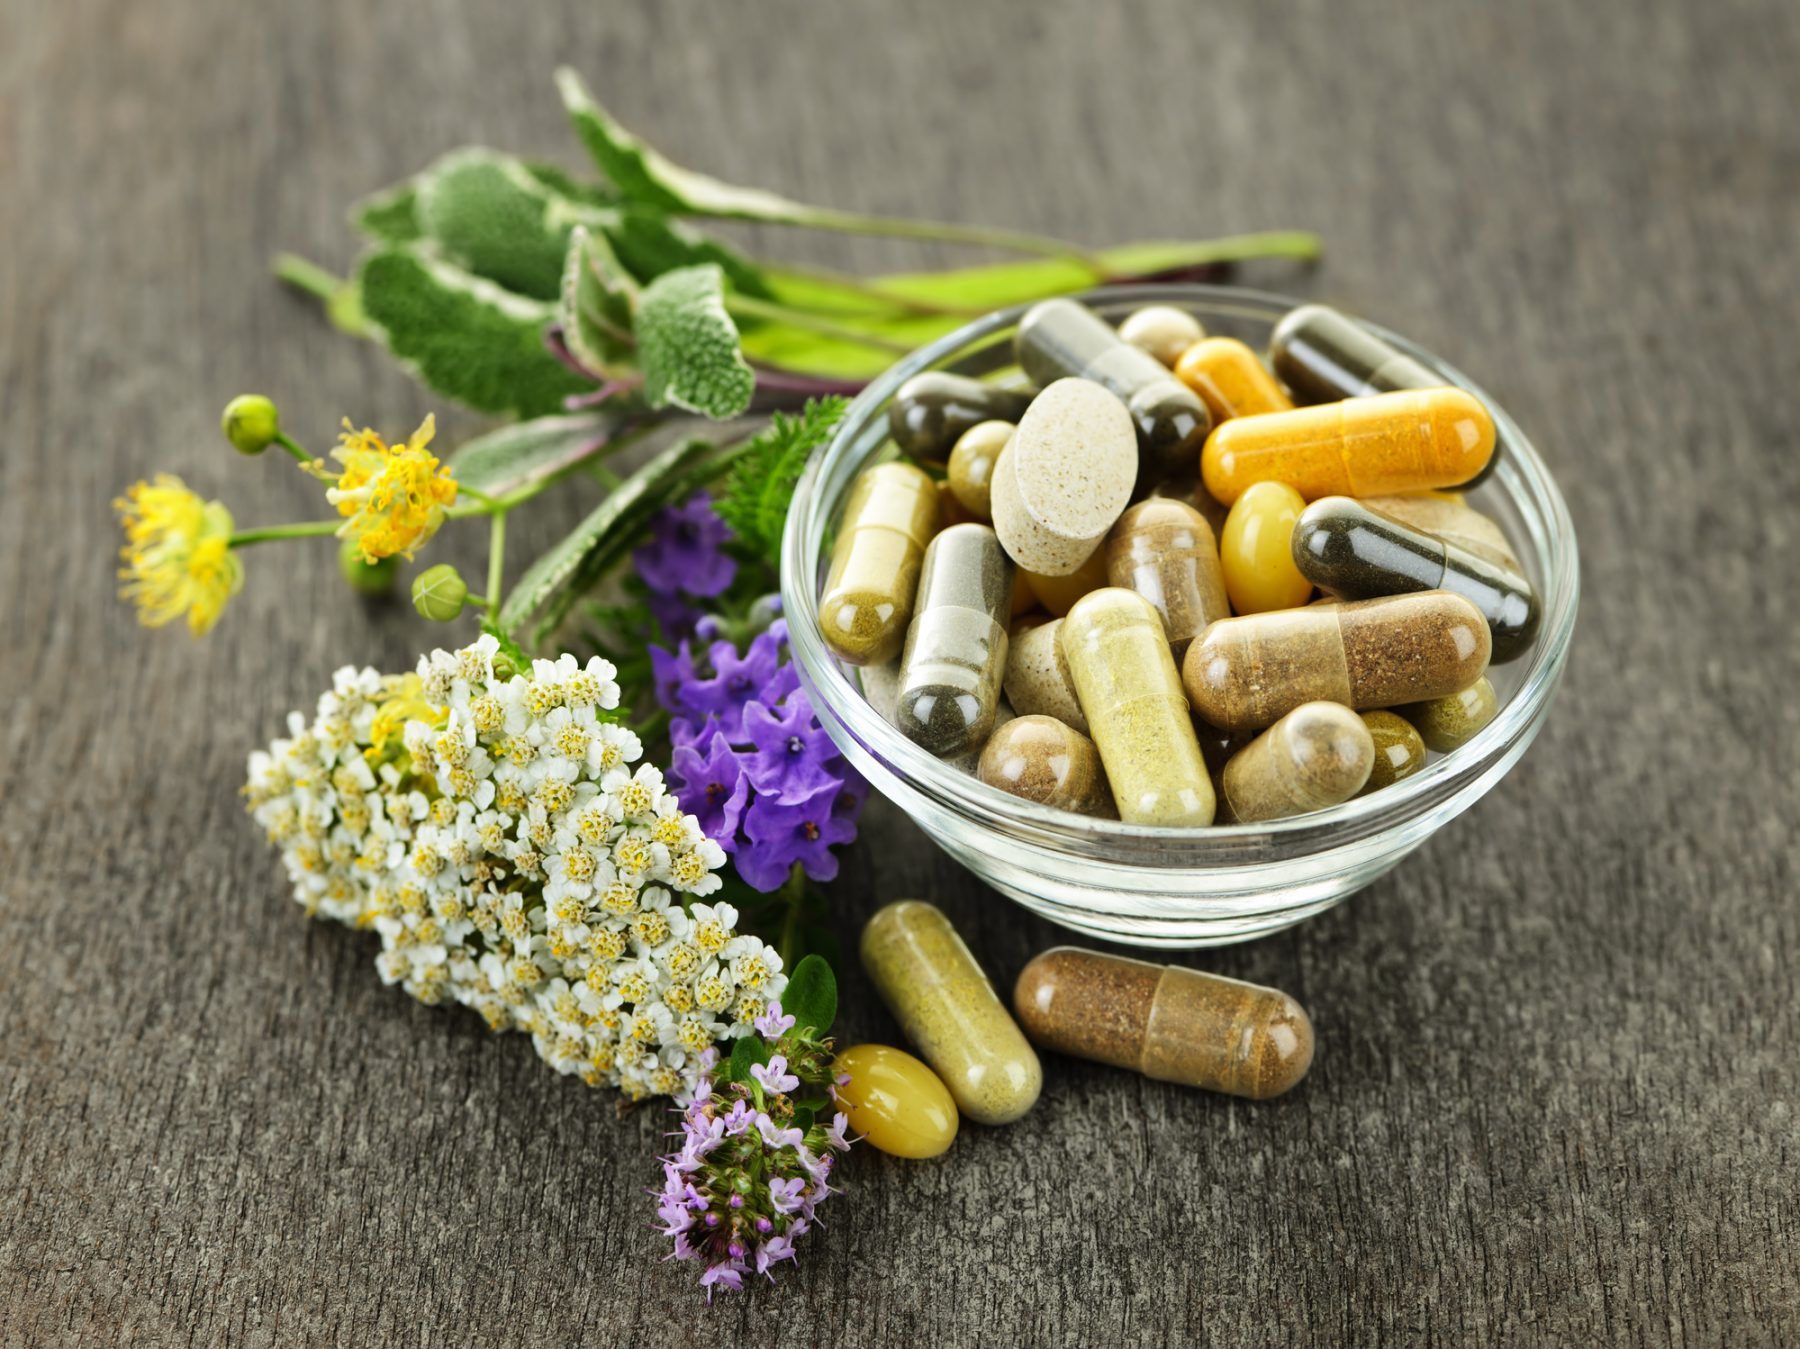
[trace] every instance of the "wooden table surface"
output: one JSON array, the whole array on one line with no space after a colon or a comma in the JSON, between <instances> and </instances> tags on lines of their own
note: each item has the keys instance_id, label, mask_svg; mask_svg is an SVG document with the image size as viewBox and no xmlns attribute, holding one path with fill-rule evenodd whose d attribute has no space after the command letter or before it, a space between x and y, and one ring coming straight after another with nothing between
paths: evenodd
<instances>
[{"instance_id":1,"label":"wooden table surface","mask_svg":"<svg viewBox=\"0 0 1800 1349\"><path fill-rule=\"evenodd\" d=\"M1796 838L1800 217L1800 8L1774 0L1641 5L1207 4L581 4L0 2L0 997L0 1344L876 1343L1773 1342L1800 1336ZM237 798L245 755L350 661L400 669L441 636L407 611L346 602L329 546L251 554L247 587L210 640L139 631L115 599L112 495L140 473L175 470L255 522L314 514L316 487L274 460L239 461L218 440L217 409L236 390L263 389L316 441L343 415L400 428L435 404L372 350L338 336L266 274L277 247L347 264L346 203L466 140L578 163L548 77L559 61L580 66L605 102L678 160L840 206L1040 229L1097 243L1303 225L1328 237L1324 266L1252 279L1345 303L1415 337L1481 378L1544 448L1571 503L1583 550L1583 615L1562 697L1536 748L1490 796L1384 881L1302 928L1195 962L1292 991L1311 1008L1322 1046L1310 1079L1287 1099L1256 1106L1054 1059L1036 1113L1008 1130L969 1129L943 1161L905 1165L866 1150L781 1287L708 1309L649 1229L661 1111L616 1118L610 1099L546 1071L527 1044L381 988L367 939L301 918ZM973 882L878 802L832 891L841 936L887 898L928 895L949 911L1002 984L1059 933ZM763 233L752 244L851 268L938 263L955 253ZM848 1034L896 1036L855 971L845 971ZM553 501L515 532L541 546L579 507Z\"/></svg>"}]
</instances>

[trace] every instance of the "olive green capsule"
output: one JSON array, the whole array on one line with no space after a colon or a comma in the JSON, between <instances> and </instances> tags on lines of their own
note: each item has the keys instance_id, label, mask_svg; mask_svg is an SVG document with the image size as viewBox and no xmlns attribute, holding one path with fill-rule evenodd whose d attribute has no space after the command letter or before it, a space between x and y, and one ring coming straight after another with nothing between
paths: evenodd
<instances>
[{"instance_id":1,"label":"olive green capsule","mask_svg":"<svg viewBox=\"0 0 1800 1349\"><path fill-rule=\"evenodd\" d=\"M904 642L925 549L937 527L939 502L936 486L925 472L908 463L888 462L864 470L852 486L837 536L820 605L821 635L835 654L852 665L878 665L890 659Z\"/></svg>"},{"instance_id":2,"label":"olive green capsule","mask_svg":"<svg viewBox=\"0 0 1800 1349\"><path fill-rule=\"evenodd\" d=\"M1484 676L1467 688L1443 697L1400 707L1395 709L1417 728L1426 746L1439 753L1448 753L1464 745L1493 720L1499 708L1498 695L1490 680Z\"/></svg>"},{"instance_id":3,"label":"olive green capsule","mask_svg":"<svg viewBox=\"0 0 1800 1349\"><path fill-rule=\"evenodd\" d=\"M926 372L904 382L889 405L889 422L893 438L903 452L914 458L932 462L943 462L959 438L979 423L992 420L1017 423L1034 396L1030 390L1001 387L968 377L944 372Z\"/></svg>"},{"instance_id":4,"label":"olive green capsule","mask_svg":"<svg viewBox=\"0 0 1800 1349\"><path fill-rule=\"evenodd\" d=\"M1019 1119L1036 1103L1042 1086L1041 1067L1035 1054L964 942L941 911L922 901L902 900L880 909L865 926L860 943L861 960L878 993L905 1033L947 1086L963 1115L985 1125L1000 1125Z\"/></svg>"},{"instance_id":5,"label":"olive green capsule","mask_svg":"<svg viewBox=\"0 0 1800 1349\"><path fill-rule=\"evenodd\" d=\"M1058 298L1038 303L1022 317L1014 343L1020 365L1032 381L1045 386L1062 377L1078 377L1100 384L1126 405L1136 429L1139 449L1138 487L1145 491L1158 480L1194 462L1213 423L1205 403L1149 353L1121 339L1119 334L1090 310L1072 300Z\"/></svg>"},{"instance_id":6,"label":"olive green capsule","mask_svg":"<svg viewBox=\"0 0 1800 1349\"><path fill-rule=\"evenodd\" d=\"M1362 712L1361 717L1370 734L1375 754L1374 764L1367 782L1357 795L1367 795L1413 775L1425 765L1426 747L1418 729L1392 710Z\"/></svg>"},{"instance_id":7,"label":"olive green capsule","mask_svg":"<svg viewBox=\"0 0 1800 1349\"><path fill-rule=\"evenodd\" d=\"M1237 822L1254 823L1290 817L1339 804L1358 794L1368 780L1375 760L1374 742L1366 726L1354 710L1337 703L1321 701L1304 704L1285 715L1228 760L1222 775L1223 804Z\"/></svg>"},{"instance_id":8,"label":"olive green capsule","mask_svg":"<svg viewBox=\"0 0 1800 1349\"><path fill-rule=\"evenodd\" d=\"M927 547L918 587L915 613L908 630L901 662L895 724L912 741L936 756L951 757L981 746L993 727L1008 643L1005 623L1010 611L1013 568L991 527L962 523L941 532Z\"/></svg>"},{"instance_id":9,"label":"olive green capsule","mask_svg":"<svg viewBox=\"0 0 1800 1349\"><path fill-rule=\"evenodd\" d=\"M949 458L947 473L949 489L959 504L978 521L986 523L993 520L990 497L995 464L1016 430L1013 424L999 421L989 421L978 424L958 438Z\"/></svg>"}]
</instances>

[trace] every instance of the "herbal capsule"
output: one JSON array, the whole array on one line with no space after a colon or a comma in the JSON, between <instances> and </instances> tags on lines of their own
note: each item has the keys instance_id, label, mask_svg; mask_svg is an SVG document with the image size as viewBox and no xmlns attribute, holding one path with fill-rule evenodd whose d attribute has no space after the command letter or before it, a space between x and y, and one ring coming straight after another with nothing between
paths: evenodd
<instances>
[{"instance_id":1,"label":"herbal capsule","mask_svg":"<svg viewBox=\"0 0 1800 1349\"><path fill-rule=\"evenodd\" d=\"M1123 405L1100 385L1083 379L1063 379L1050 384L1033 400L996 465L990 493L994 527L1012 560L1028 571L1054 577L1075 572L1089 556L1128 503L1137 469L1136 445L1130 418Z\"/></svg>"},{"instance_id":2,"label":"herbal capsule","mask_svg":"<svg viewBox=\"0 0 1800 1349\"><path fill-rule=\"evenodd\" d=\"M1211 625L1190 645L1183 666L1183 681L1194 710L1208 722L1231 731L1268 726L1304 702L1329 701L1364 710L1442 697L1470 686L1487 670L1491 642L1484 618L1468 599L1442 591L1307 607L1221 620Z\"/></svg>"},{"instance_id":3,"label":"herbal capsule","mask_svg":"<svg viewBox=\"0 0 1800 1349\"><path fill-rule=\"evenodd\" d=\"M950 1091L962 1113L979 1123L998 1126L1020 1118L1037 1101L1042 1081L1040 1063L969 950L941 911L922 901L902 900L880 909L865 925L860 946L861 960L884 1003Z\"/></svg>"},{"instance_id":4,"label":"herbal capsule","mask_svg":"<svg viewBox=\"0 0 1800 1349\"><path fill-rule=\"evenodd\" d=\"M1354 599L1438 589L1462 595L1480 608L1490 627L1493 662L1506 662L1523 654L1533 641L1540 616L1537 598L1525 578L1438 538L1381 516L1346 497L1328 497L1311 504L1299 518L1292 537L1293 562L1308 579L1339 597Z\"/></svg>"},{"instance_id":5,"label":"herbal capsule","mask_svg":"<svg viewBox=\"0 0 1800 1349\"><path fill-rule=\"evenodd\" d=\"M837 656L854 665L882 664L900 649L907 630L925 548L936 530L940 502L936 486L923 471L909 464L891 461L865 470L853 484L836 540L820 605L821 635Z\"/></svg>"},{"instance_id":6,"label":"herbal capsule","mask_svg":"<svg viewBox=\"0 0 1800 1349\"><path fill-rule=\"evenodd\" d=\"M1254 823L1290 817L1338 804L1356 795L1369 779L1375 760L1374 742L1360 717L1348 707L1332 702L1310 702L1286 714L1229 760L1222 773L1223 803L1237 822Z\"/></svg>"},{"instance_id":7,"label":"herbal capsule","mask_svg":"<svg viewBox=\"0 0 1800 1349\"><path fill-rule=\"evenodd\" d=\"M1367 782L1357 795L1367 795L1413 775L1425 765L1426 747L1418 729L1394 711L1376 710L1360 714L1374 746L1374 763Z\"/></svg>"},{"instance_id":8,"label":"herbal capsule","mask_svg":"<svg viewBox=\"0 0 1800 1349\"><path fill-rule=\"evenodd\" d=\"M901 1158L924 1159L942 1155L956 1138L959 1122L956 1106L946 1086L923 1062L899 1049L883 1045L861 1044L842 1050L833 1061L836 1074L850 1079L835 1086L833 1096L847 1117L849 1128L879 1150Z\"/></svg>"},{"instance_id":9,"label":"herbal capsule","mask_svg":"<svg viewBox=\"0 0 1800 1349\"><path fill-rule=\"evenodd\" d=\"M1133 591L1111 587L1094 592L1077 603L1063 623L1059 640L1076 692L1097 746L1121 820L1135 825L1204 826L1213 821L1216 800L1160 618L1149 602Z\"/></svg>"},{"instance_id":10,"label":"herbal capsule","mask_svg":"<svg viewBox=\"0 0 1800 1349\"><path fill-rule=\"evenodd\" d=\"M1033 397L1029 390L1001 387L969 377L942 372L928 372L909 379L899 389L888 407L891 435L902 451L913 458L942 463L962 434L982 422L992 420L1017 423Z\"/></svg>"},{"instance_id":11,"label":"herbal capsule","mask_svg":"<svg viewBox=\"0 0 1800 1349\"><path fill-rule=\"evenodd\" d=\"M914 616L909 627L901 661L895 723L902 733L933 755L952 756L981 745L992 728L1006 656L1012 568L991 528L967 523L944 531L926 549Z\"/></svg>"},{"instance_id":12,"label":"herbal capsule","mask_svg":"<svg viewBox=\"0 0 1800 1349\"><path fill-rule=\"evenodd\" d=\"M983 783L1026 800L1082 814L1101 814L1106 807L1106 783L1096 748L1088 738L1052 716L1030 715L1016 718L994 730L982 752L977 775Z\"/></svg>"},{"instance_id":13,"label":"herbal capsule","mask_svg":"<svg viewBox=\"0 0 1800 1349\"><path fill-rule=\"evenodd\" d=\"M1063 620L1059 617L1046 623L1022 624L1011 635L1003 680L1006 699L1020 716L1045 715L1056 718L1084 735L1090 731L1078 701L1059 640Z\"/></svg>"},{"instance_id":14,"label":"herbal capsule","mask_svg":"<svg viewBox=\"0 0 1800 1349\"><path fill-rule=\"evenodd\" d=\"M1230 615L1214 533L1198 510L1178 500L1151 498L1132 506L1120 517L1105 545L1108 582L1113 586L1132 590L1149 600L1161 619L1174 657L1178 662L1192 638L1210 622Z\"/></svg>"},{"instance_id":15,"label":"herbal capsule","mask_svg":"<svg viewBox=\"0 0 1800 1349\"><path fill-rule=\"evenodd\" d=\"M1074 571L1062 576L1048 576L1037 573L1020 572L1028 580L1032 591L1041 606L1054 617L1062 618L1081 597L1108 584L1107 550L1103 542Z\"/></svg>"},{"instance_id":16,"label":"herbal capsule","mask_svg":"<svg viewBox=\"0 0 1800 1349\"><path fill-rule=\"evenodd\" d=\"M1378 513L1442 539L1482 558L1522 575L1524 571L1503 530L1493 519L1466 504L1455 493L1427 492L1361 498L1362 505Z\"/></svg>"},{"instance_id":17,"label":"herbal capsule","mask_svg":"<svg viewBox=\"0 0 1800 1349\"><path fill-rule=\"evenodd\" d=\"M1301 403L1316 404L1400 390L1442 387L1444 380L1349 316L1322 304L1310 304L1293 309L1278 322L1271 337L1271 359L1276 373Z\"/></svg>"},{"instance_id":18,"label":"herbal capsule","mask_svg":"<svg viewBox=\"0 0 1800 1349\"><path fill-rule=\"evenodd\" d=\"M1464 745L1493 720L1499 708L1498 695L1491 682L1484 676L1465 689L1439 698L1397 708L1398 712L1416 727L1427 747L1440 753L1448 753Z\"/></svg>"},{"instance_id":19,"label":"herbal capsule","mask_svg":"<svg viewBox=\"0 0 1800 1349\"><path fill-rule=\"evenodd\" d=\"M1273 1098L1291 1089L1306 1075L1314 1054L1314 1032L1305 1010L1286 993L1210 974L1070 947L1058 947L1040 954L1023 969L1014 988L1014 1007L1030 1038L1043 1048L1141 1072L1151 1078L1258 1100Z\"/></svg>"},{"instance_id":20,"label":"herbal capsule","mask_svg":"<svg viewBox=\"0 0 1800 1349\"><path fill-rule=\"evenodd\" d=\"M1309 500L1335 495L1362 496L1458 485L1475 476L1494 452L1495 430L1486 408L1471 395L1459 389L1439 388L1386 394L1226 421L1208 438L1201 455L1202 475L1208 490L1222 502L1232 503L1251 483L1270 480L1288 483Z\"/></svg>"},{"instance_id":21,"label":"herbal capsule","mask_svg":"<svg viewBox=\"0 0 1800 1349\"><path fill-rule=\"evenodd\" d=\"M1306 504L1300 494L1286 484L1271 481L1251 484L1230 508L1221 537L1221 567L1224 584L1233 609L1240 616L1305 605L1314 587L1295 565L1292 554L1292 531Z\"/></svg>"},{"instance_id":22,"label":"herbal capsule","mask_svg":"<svg viewBox=\"0 0 1800 1349\"><path fill-rule=\"evenodd\" d=\"M1117 331L1120 339L1146 352L1166 367L1174 367L1184 352L1205 337L1204 327L1190 312L1172 306L1154 305L1135 310L1120 323Z\"/></svg>"},{"instance_id":23,"label":"herbal capsule","mask_svg":"<svg viewBox=\"0 0 1800 1349\"><path fill-rule=\"evenodd\" d=\"M1183 352L1174 368L1177 378L1205 401L1215 425L1228 419L1293 409L1293 403L1253 350L1239 340L1227 337L1210 337L1193 345Z\"/></svg>"},{"instance_id":24,"label":"herbal capsule","mask_svg":"<svg viewBox=\"0 0 1800 1349\"><path fill-rule=\"evenodd\" d=\"M1015 428L1010 422L988 421L978 424L959 437L950 455L947 470L947 484L957 500L974 519L985 523L991 521L990 494L993 468L1000 454L1010 440Z\"/></svg>"},{"instance_id":25,"label":"herbal capsule","mask_svg":"<svg viewBox=\"0 0 1800 1349\"><path fill-rule=\"evenodd\" d=\"M1101 384L1126 406L1136 430L1140 462L1137 478L1145 486L1194 457L1211 427L1211 417L1201 399L1178 380L1154 357L1125 341L1096 314L1070 299L1051 299L1032 307L1021 320L1014 340L1020 365L1031 380L1046 385L1060 377L1075 376Z\"/></svg>"}]
</instances>

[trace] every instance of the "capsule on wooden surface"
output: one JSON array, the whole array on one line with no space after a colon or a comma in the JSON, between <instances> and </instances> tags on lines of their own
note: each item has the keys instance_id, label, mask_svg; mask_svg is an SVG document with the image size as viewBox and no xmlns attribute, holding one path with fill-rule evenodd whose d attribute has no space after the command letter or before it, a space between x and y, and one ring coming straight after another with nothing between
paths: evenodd
<instances>
[{"instance_id":1,"label":"capsule on wooden surface","mask_svg":"<svg viewBox=\"0 0 1800 1349\"><path fill-rule=\"evenodd\" d=\"M1287 484L1272 481L1251 484L1231 507L1221 535L1220 547L1222 576L1232 608L1239 616L1302 606L1312 594L1313 585L1295 566L1292 554L1292 533L1306 501Z\"/></svg>"},{"instance_id":2,"label":"capsule on wooden surface","mask_svg":"<svg viewBox=\"0 0 1800 1349\"><path fill-rule=\"evenodd\" d=\"M1090 739L1058 719L1043 714L1017 717L992 732L981 754L977 775L982 782L1025 800L1081 814L1103 814L1108 804L1106 784L1098 753Z\"/></svg>"},{"instance_id":3,"label":"capsule on wooden surface","mask_svg":"<svg viewBox=\"0 0 1800 1349\"><path fill-rule=\"evenodd\" d=\"M833 1064L836 1075L849 1079L834 1086L833 1097L847 1116L849 1130L884 1153L908 1159L925 1159L943 1154L955 1139L959 1123L957 1108L948 1089L925 1063L895 1047L861 1043L837 1053Z\"/></svg>"},{"instance_id":4,"label":"capsule on wooden surface","mask_svg":"<svg viewBox=\"0 0 1800 1349\"><path fill-rule=\"evenodd\" d=\"M1006 699L1019 716L1042 715L1053 717L1085 735L1089 733L1059 641L1062 618L1040 623L1021 623L1010 636L1003 682Z\"/></svg>"},{"instance_id":5,"label":"capsule on wooden surface","mask_svg":"<svg viewBox=\"0 0 1800 1349\"><path fill-rule=\"evenodd\" d=\"M1415 594L1326 604L1221 620L1209 626L1190 646L1183 664L1183 681L1194 710L1209 723L1233 731L1267 726L1303 703L1330 700L1360 711L1438 698L1467 688L1486 672L1491 646L1486 620L1469 600L1441 590Z\"/></svg>"},{"instance_id":6,"label":"capsule on wooden surface","mask_svg":"<svg viewBox=\"0 0 1800 1349\"><path fill-rule=\"evenodd\" d=\"M1197 342L1182 353L1174 368L1177 378L1198 394L1207 405L1215 425L1230 419L1292 409L1294 404L1251 347L1232 337L1213 337Z\"/></svg>"},{"instance_id":7,"label":"capsule on wooden surface","mask_svg":"<svg viewBox=\"0 0 1800 1349\"><path fill-rule=\"evenodd\" d=\"M1040 954L1025 967L1014 986L1014 1008L1029 1037L1042 1048L1141 1072L1151 1078L1257 1100L1273 1098L1291 1089L1306 1075L1314 1054L1314 1032L1306 1012L1291 996L1276 990L1189 969L1061 946Z\"/></svg>"},{"instance_id":8,"label":"capsule on wooden surface","mask_svg":"<svg viewBox=\"0 0 1800 1349\"><path fill-rule=\"evenodd\" d=\"M1505 533L1497 522L1460 499L1460 493L1425 492L1410 494L1394 494L1361 498L1362 504L1377 513L1435 536L1521 575L1525 573Z\"/></svg>"},{"instance_id":9,"label":"capsule on wooden surface","mask_svg":"<svg viewBox=\"0 0 1800 1349\"><path fill-rule=\"evenodd\" d=\"M1375 756L1372 769L1367 782L1357 795L1367 795L1413 775L1425 765L1426 746L1418 730L1395 711L1374 710L1359 714L1371 736Z\"/></svg>"},{"instance_id":10,"label":"capsule on wooden surface","mask_svg":"<svg viewBox=\"0 0 1800 1349\"><path fill-rule=\"evenodd\" d=\"M1223 806L1238 823L1258 823L1306 813L1348 801L1364 787L1374 766L1375 748L1368 729L1355 711L1336 702L1307 702L1282 717L1231 758L1222 773Z\"/></svg>"},{"instance_id":11,"label":"capsule on wooden surface","mask_svg":"<svg viewBox=\"0 0 1800 1349\"><path fill-rule=\"evenodd\" d=\"M904 382L888 406L891 435L902 451L915 458L931 462L943 462L960 436L983 421L996 420L1017 423L1032 399L1031 390L1002 387L965 376L942 372L925 372Z\"/></svg>"},{"instance_id":12,"label":"capsule on wooden surface","mask_svg":"<svg viewBox=\"0 0 1800 1349\"><path fill-rule=\"evenodd\" d=\"M1118 326L1118 336L1124 341L1145 351L1166 367L1174 367L1184 352L1205 337L1205 330L1199 320L1186 310L1167 305L1151 305L1133 311Z\"/></svg>"},{"instance_id":13,"label":"capsule on wooden surface","mask_svg":"<svg viewBox=\"0 0 1800 1349\"><path fill-rule=\"evenodd\" d=\"M904 900L887 905L868 920L860 944L861 960L881 999L950 1091L962 1113L980 1124L1006 1124L1024 1115L1037 1100L1043 1082L1038 1059L965 944L940 909L922 901Z\"/></svg>"},{"instance_id":14,"label":"capsule on wooden surface","mask_svg":"<svg viewBox=\"0 0 1800 1349\"><path fill-rule=\"evenodd\" d=\"M1490 680L1483 677L1467 688L1439 698L1400 707L1396 710L1414 725L1429 748L1440 753L1448 753L1464 745L1493 720L1499 709L1498 695Z\"/></svg>"},{"instance_id":15,"label":"capsule on wooden surface","mask_svg":"<svg viewBox=\"0 0 1800 1349\"><path fill-rule=\"evenodd\" d=\"M1101 318L1075 301L1059 298L1038 303L1021 318L1014 341L1019 362L1029 379L1044 386L1062 377L1076 376L1102 385L1125 405L1135 426L1140 459L1138 480L1145 488L1197 454L1211 426L1211 415L1197 394L1175 379L1155 357L1125 341Z\"/></svg>"},{"instance_id":16,"label":"capsule on wooden surface","mask_svg":"<svg viewBox=\"0 0 1800 1349\"><path fill-rule=\"evenodd\" d=\"M1075 571L1086 561L1128 503L1138 465L1131 419L1120 401L1095 382L1071 378L1054 381L1033 400L996 465L989 496L994 526L1006 551L1019 566L1035 574L1058 577Z\"/></svg>"},{"instance_id":17,"label":"capsule on wooden surface","mask_svg":"<svg viewBox=\"0 0 1800 1349\"><path fill-rule=\"evenodd\" d=\"M941 532L926 549L916 603L901 661L894 721L903 734L934 755L949 757L980 746L992 729L1006 657L1013 568L991 528L967 523Z\"/></svg>"},{"instance_id":18,"label":"capsule on wooden surface","mask_svg":"<svg viewBox=\"0 0 1800 1349\"><path fill-rule=\"evenodd\" d=\"M1478 399L1458 388L1391 393L1225 421L1208 437L1201 455L1202 475L1209 493L1229 505L1253 482L1273 480L1288 483L1309 500L1332 495L1366 496L1460 485L1476 475L1492 456L1496 433L1490 415Z\"/></svg>"},{"instance_id":19,"label":"capsule on wooden surface","mask_svg":"<svg viewBox=\"0 0 1800 1349\"><path fill-rule=\"evenodd\" d=\"M1015 428L1011 422L987 421L978 424L958 438L950 454L947 470L947 484L959 503L976 520L987 524L992 518L990 497L993 469L998 458L1010 440Z\"/></svg>"},{"instance_id":20,"label":"capsule on wooden surface","mask_svg":"<svg viewBox=\"0 0 1800 1349\"><path fill-rule=\"evenodd\" d=\"M1437 589L1462 595L1480 608L1490 627L1493 662L1502 663L1520 656L1530 647L1538 626L1540 606L1526 578L1436 537L1383 516L1346 497L1325 497L1313 503L1300 516L1292 536L1293 562L1309 580L1339 597L1353 599Z\"/></svg>"},{"instance_id":21,"label":"capsule on wooden surface","mask_svg":"<svg viewBox=\"0 0 1800 1349\"><path fill-rule=\"evenodd\" d=\"M1121 821L1133 824L1169 826L1206 826L1214 819L1216 799L1160 618L1148 601L1133 591L1110 587L1094 592L1076 604L1059 631L1062 650L1081 706L1098 749Z\"/></svg>"},{"instance_id":22,"label":"capsule on wooden surface","mask_svg":"<svg viewBox=\"0 0 1800 1349\"><path fill-rule=\"evenodd\" d=\"M1161 618L1174 659L1178 662L1192 638L1212 621L1230 615L1217 544L1210 526L1196 508L1170 498L1150 498L1129 507L1116 523L1105 545L1108 584L1131 590L1148 599Z\"/></svg>"},{"instance_id":23,"label":"capsule on wooden surface","mask_svg":"<svg viewBox=\"0 0 1800 1349\"><path fill-rule=\"evenodd\" d=\"M898 652L906 634L925 549L937 527L939 508L938 488L924 472L911 464L888 462L864 470L852 485L834 546L820 605L821 634L829 647L844 661L858 665L882 664Z\"/></svg>"}]
</instances>

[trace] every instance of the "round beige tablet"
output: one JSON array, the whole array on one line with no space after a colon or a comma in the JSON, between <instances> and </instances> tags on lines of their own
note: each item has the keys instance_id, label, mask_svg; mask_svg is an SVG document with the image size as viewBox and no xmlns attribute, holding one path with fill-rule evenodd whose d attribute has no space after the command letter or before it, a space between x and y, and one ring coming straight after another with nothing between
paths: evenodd
<instances>
[{"instance_id":1,"label":"round beige tablet","mask_svg":"<svg viewBox=\"0 0 1800 1349\"><path fill-rule=\"evenodd\" d=\"M1138 449L1135 429L1125 405L1099 384L1076 377L1051 382L1031 403L995 469L990 493L994 527L1009 556L1025 571L1060 577L1078 569L1124 510L1137 475Z\"/></svg>"}]
</instances>

